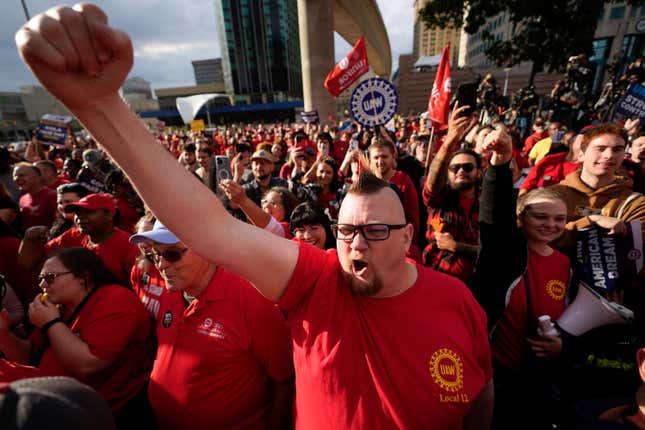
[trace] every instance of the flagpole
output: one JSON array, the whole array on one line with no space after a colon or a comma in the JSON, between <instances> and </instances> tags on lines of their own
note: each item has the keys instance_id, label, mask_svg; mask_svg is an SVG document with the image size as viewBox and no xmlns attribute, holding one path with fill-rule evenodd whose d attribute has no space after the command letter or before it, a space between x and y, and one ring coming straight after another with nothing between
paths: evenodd
<instances>
[{"instance_id":1,"label":"flagpole","mask_svg":"<svg viewBox=\"0 0 645 430\"><path fill-rule=\"evenodd\" d=\"M431 126L431 129L429 141L428 150L426 158L425 167L425 171L427 174L429 167L430 161L430 157L432 153L433 148L434 126Z\"/></svg>"}]
</instances>

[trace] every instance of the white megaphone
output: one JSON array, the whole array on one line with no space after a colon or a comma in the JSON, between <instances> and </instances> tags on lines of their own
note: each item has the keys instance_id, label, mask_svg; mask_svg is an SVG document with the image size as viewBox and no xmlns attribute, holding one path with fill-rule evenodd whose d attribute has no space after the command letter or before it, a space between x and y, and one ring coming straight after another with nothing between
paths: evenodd
<instances>
[{"instance_id":1,"label":"white megaphone","mask_svg":"<svg viewBox=\"0 0 645 430\"><path fill-rule=\"evenodd\" d=\"M574 336L578 336L594 328L610 324L624 324L633 321L634 315L632 311L627 308L616 303L607 300L583 282L580 282L578 292L574 301L568 306L560 317L556 322L559 328Z\"/></svg>"}]
</instances>

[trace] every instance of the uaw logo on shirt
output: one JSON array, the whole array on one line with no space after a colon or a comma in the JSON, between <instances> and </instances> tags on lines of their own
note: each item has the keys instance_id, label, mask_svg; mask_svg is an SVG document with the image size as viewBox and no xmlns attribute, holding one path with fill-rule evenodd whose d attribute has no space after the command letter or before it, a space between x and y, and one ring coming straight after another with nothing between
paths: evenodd
<instances>
[{"instance_id":1,"label":"uaw logo on shirt","mask_svg":"<svg viewBox=\"0 0 645 430\"><path fill-rule=\"evenodd\" d=\"M429 364L429 370L433 380L436 384L444 390L447 394L439 393L439 398L440 402L451 402L466 403L470 400L467 394L458 392L464 388L464 373L462 361L458 354L448 348L440 348L432 354Z\"/></svg>"},{"instance_id":2,"label":"uaw logo on shirt","mask_svg":"<svg viewBox=\"0 0 645 430\"><path fill-rule=\"evenodd\" d=\"M546 287L547 294L553 299L557 301L561 301L565 298L566 292L566 287L565 283L560 280L556 279L552 279L547 282Z\"/></svg>"},{"instance_id":3,"label":"uaw logo on shirt","mask_svg":"<svg viewBox=\"0 0 645 430\"><path fill-rule=\"evenodd\" d=\"M220 323L216 323L210 318L206 318L203 322L197 329L198 333L217 338L221 339L225 339L225 334L223 329L223 325Z\"/></svg>"},{"instance_id":4,"label":"uaw logo on shirt","mask_svg":"<svg viewBox=\"0 0 645 430\"><path fill-rule=\"evenodd\" d=\"M172 323L173 318L172 313L170 310L167 310L164 314L162 322L164 328L169 328Z\"/></svg>"}]
</instances>

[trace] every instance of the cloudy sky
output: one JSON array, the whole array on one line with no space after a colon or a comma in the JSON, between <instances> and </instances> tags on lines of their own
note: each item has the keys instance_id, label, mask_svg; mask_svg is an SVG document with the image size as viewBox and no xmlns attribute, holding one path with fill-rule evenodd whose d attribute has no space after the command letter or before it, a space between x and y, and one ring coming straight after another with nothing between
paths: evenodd
<instances>
[{"instance_id":1,"label":"cloudy sky","mask_svg":"<svg viewBox=\"0 0 645 430\"><path fill-rule=\"evenodd\" d=\"M160 88L195 84L191 60L221 57L218 40L213 0L92 0L106 12L112 25L129 33L135 47L135 64L130 76L140 76L152 83L153 88ZM2 0L0 23L0 91L18 91L20 86L36 83L17 55L13 34L26 20L20 0ZM392 51L393 71L398 63L398 55L412 52L413 12L413 0L377 0L389 35ZM31 16L61 3L61 0L25 0ZM341 59L351 47L336 34L336 58Z\"/></svg>"}]
</instances>

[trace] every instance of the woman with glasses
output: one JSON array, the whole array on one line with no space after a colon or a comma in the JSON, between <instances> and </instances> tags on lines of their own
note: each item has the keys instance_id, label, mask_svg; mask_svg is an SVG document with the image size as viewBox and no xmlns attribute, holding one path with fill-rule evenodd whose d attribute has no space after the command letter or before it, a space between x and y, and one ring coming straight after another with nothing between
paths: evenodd
<instances>
[{"instance_id":1,"label":"woman with glasses","mask_svg":"<svg viewBox=\"0 0 645 430\"><path fill-rule=\"evenodd\" d=\"M298 203L296 197L285 187L279 186L271 188L264 196L261 201L261 207L258 207L246 194L243 188L239 184L234 181L222 181L221 186L231 203L235 204L243 211L250 223L282 237L291 238L290 230L287 221L291 215L291 212Z\"/></svg>"},{"instance_id":2,"label":"woman with glasses","mask_svg":"<svg viewBox=\"0 0 645 430\"><path fill-rule=\"evenodd\" d=\"M145 310L132 290L122 285L96 254L84 248L65 248L56 252L45 261L38 278L42 292L29 306L28 317L36 329L29 340L23 340L10 333L5 315L0 313L0 349L9 361L0 360L0 380L6 382L30 376L71 376L89 385L101 394L112 408L118 422L139 423L140 414L145 411L145 387L148 380L152 362L150 339L150 322ZM33 364L36 368L24 365Z\"/></svg>"}]
</instances>

